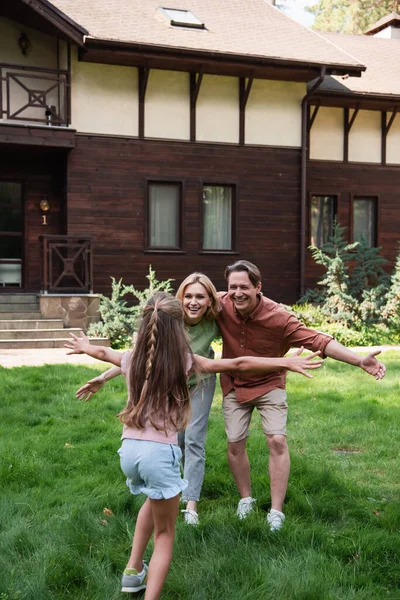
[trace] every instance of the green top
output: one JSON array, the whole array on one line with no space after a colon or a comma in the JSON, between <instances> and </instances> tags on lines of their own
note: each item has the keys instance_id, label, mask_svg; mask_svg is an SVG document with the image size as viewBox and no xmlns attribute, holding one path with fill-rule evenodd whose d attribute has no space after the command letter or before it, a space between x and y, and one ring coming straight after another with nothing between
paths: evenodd
<instances>
[{"instance_id":1,"label":"green top","mask_svg":"<svg viewBox=\"0 0 400 600\"><path fill-rule=\"evenodd\" d=\"M191 349L193 353L207 358L214 359L214 352L210 345L213 340L221 335L219 328L216 321L203 318L197 325L186 325L190 340ZM192 375L188 381L188 385L196 385L197 379L195 375ZM200 373L200 380L202 380L210 377L214 374L208 373Z\"/></svg>"}]
</instances>

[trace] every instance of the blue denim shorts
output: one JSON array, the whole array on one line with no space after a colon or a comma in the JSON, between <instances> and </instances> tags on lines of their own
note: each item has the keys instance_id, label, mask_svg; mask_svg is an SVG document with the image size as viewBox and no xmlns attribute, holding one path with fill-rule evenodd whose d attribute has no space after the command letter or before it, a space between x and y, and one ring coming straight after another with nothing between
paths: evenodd
<instances>
[{"instance_id":1,"label":"blue denim shorts","mask_svg":"<svg viewBox=\"0 0 400 600\"><path fill-rule=\"evenodd\" d=\"M143 493L153 500L173 498L187 488L188 482L181 477L180 465L182 454L179 446L150 441L125 438L118 452L122 471L127 477L126 483L132 494Z\"/></svg>"}]
</instances>

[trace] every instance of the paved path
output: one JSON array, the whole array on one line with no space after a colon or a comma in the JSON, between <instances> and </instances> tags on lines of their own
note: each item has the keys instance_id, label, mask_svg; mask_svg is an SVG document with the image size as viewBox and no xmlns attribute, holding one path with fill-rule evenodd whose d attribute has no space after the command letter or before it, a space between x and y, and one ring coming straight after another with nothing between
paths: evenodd
<instances>
[{"instance_id":1,"label":"paved path","mask_svg":"<svg viewBox=\"0 0 400 600\"><path fill-rule=\"evenodd\" d=\"M53 349L40 349L2 350L0 354L0 366L7 367L30 366L41 366L45 364L60 364L65 363L83 365L100 365L99 361L85 355L66 355L67 350L62 348L57 348ZM389 346L386 345L382 346L351 348L356 351L365 353L377 349L382 349L382 354L381 356L384 361L384 353L392 350L400 351L400 346Z\"/></svg>"}]
</instances>

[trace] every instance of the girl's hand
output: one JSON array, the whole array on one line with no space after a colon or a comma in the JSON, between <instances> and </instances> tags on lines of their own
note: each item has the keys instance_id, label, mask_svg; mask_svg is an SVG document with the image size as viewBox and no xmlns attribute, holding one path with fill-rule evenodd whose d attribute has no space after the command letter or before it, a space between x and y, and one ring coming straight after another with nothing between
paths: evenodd
<instances>
[{"instance_id":1,"label":"girl's hand","mask_svg":"<svg viewBox=\"0 0 400 600\"><path fill-rule=\"evenodd\" d=\"M71 338L64 345L64 347L68 348L72 351L67 352L67 355L78 354L82 354L86 353L87 349L90 348L90 344L89 340L83 331L80 332L80 337L76 336L73 332L70 333Z\"/></svg>"},{"instance_id":2,"label":"girl's hand","mask_svg":"<svg viewBox=\"0 0 400 600\"><path fill-rule=\"evenodd\" d=\"M306 356L301 356L302 352L304 351L304 347L300 347L292 356L286 358L288 364L287 369L304 375L309 378L313 377L309 374L308 374L306 370L315 369L320 368L324 362L323 359L313 360L315 357L320 355L320 351L312 353Z\"/></svg>"},{"instance_id":3,"label":"girl's hand","mask_svg":"<svg viewBox=\"0 0 400 600\"><path fill-rule=\"evenodd\" d=\"M84 385L76 391L76 398L80 400L84 400L86 402L98 391L99 391L105 382L102 375L91 379Z\"/></svg>"}]
</instances>

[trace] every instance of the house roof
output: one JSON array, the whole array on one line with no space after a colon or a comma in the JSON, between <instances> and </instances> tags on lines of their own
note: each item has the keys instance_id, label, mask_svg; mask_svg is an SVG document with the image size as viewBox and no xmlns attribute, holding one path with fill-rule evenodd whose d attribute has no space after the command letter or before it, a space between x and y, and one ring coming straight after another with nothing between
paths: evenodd
<instances>
[{"instance_id":1,"label":"house roof","mask_svg":"<svg viewBox=\"0 0 400 600\"><path fill-rule=\"evenodd\" d=\"M357 55L367 67L361 78L346 78L342 76L330 76L325 79L318 91L333 92L345 94L359 94L391 96L400 96L400 71L393 66L400 64L400 40L373 37L362 35L355 35L325 32L322 34L326 39L343 48L348 52Z\"/></svg>"},{"instance_id":2,"label":"house roof","mask_svg":"<svg viewBox=\"0 0 400 600\"><path fill-rule=\"evenodd\" d=\"M250 57L259 57L280 61L289 61L294 64L323 65L356 74L365 69L362 62L350 53L336 45L335 41L328 39L300 25L264 0L171 0L51 0L53 5L88 31L87 39L136 45L140 44L162 48L208 52L216 58L220 55L240 55ZM161 7L190 10L205 24L205 30L172 26L157 9Z\"/></svg>"},{"instance_id":3,"label":"house roof","mask_svg":"<svg viewBox=\"0 0 400 600\"><path fill-rule=\"evenodd\" d=\"M400 15L395 12L393 12L388 15L384 16L373 25L364 32L365 35L372 35L391 25L395 27L400 27Z\"/></svg>"}]
</instances>

